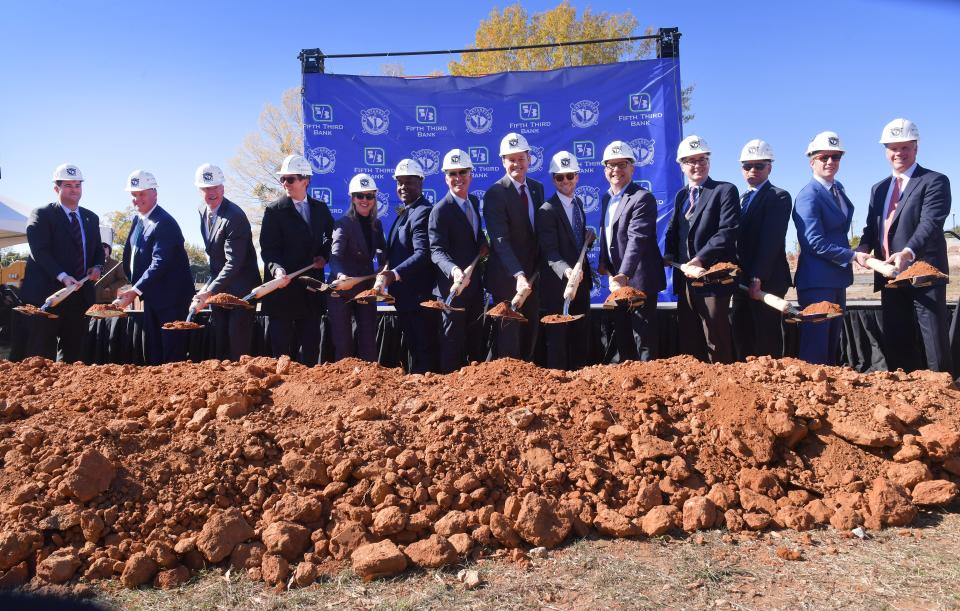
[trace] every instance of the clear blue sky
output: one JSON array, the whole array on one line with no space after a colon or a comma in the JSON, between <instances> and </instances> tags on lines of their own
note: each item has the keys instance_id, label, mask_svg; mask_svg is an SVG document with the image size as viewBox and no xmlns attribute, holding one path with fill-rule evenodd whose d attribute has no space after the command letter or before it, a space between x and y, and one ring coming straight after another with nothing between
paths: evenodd
<instances>
[{"instance_id":1,"label":"clear blue sky","mask_svg":"<svg viewBox=\"0 0 960 611\"><path fill-rule=\"evenodd\" d=\"M189 242L201 242L195 209L200 201L191 181L195 167L206 160L225 167L246 134L255 129L264 102L278 102L283 91L300 83L298 51L316 46L329 53L458 48L472 43L476 26L495 5L478 2L302 2L281 5L263 2L59 2L41 0L6 3L0 23L0 192L31 208L52 200L51 171L62 162L78 163L86 177L82 204L101 214L128 206L123 180L136 167L154 171L160 184L160 201L179 221ZM796 2L743 2L703 1L636 3L573 0L578 10L620 12L629 5L642 27L680 27L683 82L696 85L693 101L696 117L684 130L705 137L714 149L711 176L743 185L737 160L741 145L755 136L769 140L777 155L772 181L795 194L809 179L809 167L803 154L808 139L826 129L838 131L848 151L839 175L856 207L855 228L861 230L870 186L889 172L878 140L883 124L899 115L915 120L921 131L919 162L960 181L956 62L960 55L960 3L948 0ZM382 63L401 63L408 75L444 71L450 55L413 58L328 61L327 72L379 74ZM522 3L531 13L556 6L557 1L534 0Z\"/></svg>"}]
</instances>

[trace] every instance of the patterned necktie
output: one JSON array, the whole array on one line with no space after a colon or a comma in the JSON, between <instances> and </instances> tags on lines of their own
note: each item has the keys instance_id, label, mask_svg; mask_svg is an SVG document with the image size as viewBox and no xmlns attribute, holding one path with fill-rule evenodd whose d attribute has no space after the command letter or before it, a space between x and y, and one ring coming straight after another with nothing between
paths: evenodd
<instances>
[{"instance_id":1,"label":"patterned necktie","mask_svg":"<svg viewBox=\"0 0 960 611\"><path fill-rule=\"evenodd\" d=\"M700 188L698 187L691 187L689 191L688 205L684 217L689 221L692 217L694 213L699 197L700 193L699 194Z\"/></svg>"},{"instance_id":2,"label":"patterned necktie","mask_svg":"<svg viewBox=\"0 0 960 611\"><path fill-rule=\"evenodd\" d=\"M901 193L901 177L897 177L893 182L893 188L888 206L887 213L884 221L883 244L884 255L889 257L890 253L889 246L889 233L893 217L899 204Z\"/></svg>"},{"instance_id":3,"label":"patterned necktie","mask_svg":"<svg viewBox=\"0 0 960 611\"><path fill-rule=\"evenodd\" d=\"M216 216L208 210L207 215L207 238L208 240L212 239L213 228L215 224Z\"/></svg>"},{"instance_id":4,"label":"patterned necktie","mask_svg":"<svg viewBox=\"0 0 960 611\"><path fill-rule=\"evenodd\" d=\"M531 224L532 227L534 223L533 215L530 209L530 201L526 191L526 187L525 183L520 185L520 197Z\"/></svg>"},{"instance_id":5,"label":"patterned necktie","mask_svg":"<svg viewBox=\"0 0 960 611\"><path fill-rule=\"evenodd\" d=\"M841 211L845 211L845 206L843 202L842 197L835 182L831 187L830 191L838 206L840 207Z\"/></svg>"},{"instance_id":6,"label":"patterned necktie","mask_svg":"<svg viewBox=\"0 0 960 611\"><path fill-rule=\"evenodd\" d=\"M572 226L576 243L578 249L582 249L584 242L584 223L582 209L578 198L575 198L572 203L573 208L572 212L573 222Z\"/></svg>"},{"instance_id":7,"label":"patterned necktie","mask_svg":"<svg viewBox=\"0 0 960 611\"><path fill-rule=\"evenodd\" d=\"M745 192L741 197L741 214L745 214L752 202L753 196L755 191L751 189Z\"/></svg>"},{"instance_id":8,"label":"patterned necktie","mask_svg":"<svg viewBox=\"0 0 960 611\"><path fill-rule=\"evenodd\" d=\"M77 212L73 211L68 214L70 221L70 227L72 236L77 253L75 260L75 267L73 271L73 277L78 280L82 278L85 274L85 260L83 244L83 239L79 220L79 216Z\"/></svg>"}]
</instances>

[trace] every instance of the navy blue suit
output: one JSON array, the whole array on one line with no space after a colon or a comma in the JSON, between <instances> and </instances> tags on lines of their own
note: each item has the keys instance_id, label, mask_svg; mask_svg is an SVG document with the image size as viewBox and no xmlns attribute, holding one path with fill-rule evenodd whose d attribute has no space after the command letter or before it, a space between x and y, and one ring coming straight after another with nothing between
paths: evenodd
<instances>
[{"instance_id":1,"label":"navy blue suit","mask_svg":"<svg viewBox=\"0 0 960 611\"><path fill-rule=\"evenodd\" d=\"M845 291L853 282L852 260L855 253L850 249L848 236L854 208L839 182L835 182L844 203L843 209L831 193L814 178L797 195L792 217L797 230L800 250L795 279L800 307L826 300L845 308ZM811 363L833 365L837 362L842 324L840 317L826 322L816 323L805 323L801 325L799 357Z\"/></svg>"},{"instance_id":2,"label":"navy blue suit","mask_svg":"<svg viewBox=\"0 0 960 611\"><path fill-rule=\"evenodd\" d=\"M790 194L766 181L756 192L745 210L741 210L738 255L742 273L737 280L744 285L749 285L754 277L761 281L761 290L783 297L791 285L791 278L785 251L785 237L791 213L792 203ZM742 360L749 356L769 355L778 358L783 356L783 343L782 314L758 300L751 299L744 291L736 291L733 296L731 318L737 358Z\"/></svg>"},{"instance_id":3,"label":"navy blue suit","mask_svg":"<svg viewBox=\"0 0 960 611\"><path fill-rule=\"evenodd\" d=\"M186 357L186 331L162 331L161 326L165 323L185 319L195 288L181 230L173 217L157 204L144 222L139 215L135 216L123 250L123 267L134 288L140 291L144 306L145 353L147 363L154 365L181 360Z\"/></svg>"},{"instance_id":4,"label":"navy blue suit","mask_svg":"<svg viewBox=\"0 0 960 611\"><path fill-rule=\"evenodd\" d=\"M431 262L428 229L431 203L422 196L404 208L404 213L398 215L391 228L387 241L387 261L400 280L389 285L389 294L395 298L395 306L404 342L409 353L408 372L421 373L435 369L436 311L422 308L419 303L430 299L434 281L433 267Z\"/></svg>"},{"instance_id":5,"label":"navy blue suit","mask_svg":"<svg viewBox=\"0 0 960 611\"><path fill-rule=\"evenodd\" d=\"M911 177L906 183L891 222L888 237L890 252L883 251L884 223L887 213L892 175L872 186L867 222L858 250L871 253L882 260L908 247L914 252L915 260L927 262L945 274L949 273L946 244L943 232L945 220L951 209L951 193L949 179L945 176L917 165ZM908 287L893 289L883 288L887 279L875 273L874 289L881 290L885 360L890 371L901 367L910 372L922 363L915 339L919 327L927 368L934 371L951 371L945 286L920 288Z\"/></svg>"},{"instance_id":6,"label":"navy blue suit","mask_svg":"<svg viewBox=\"0 0 960 611\"><path fill-rule=\"evenodd\" d=\"M434 282L433 295L443 301L449 294L454 266L465 271L481 249L488 244L481 222L479 200L473 195L468 196L476 221L476 232L450 192L430 210L428 229L432 261L434 265ZM442 374L457 370L471 360L482 360L482 323L480 319L483 307L483 274L479 264L471 276L469 285L451 301L451 306L464 308L465 312L442 312L441 329L442 339L440 343L438 369Z\"/></svg>"},{"instance_id":7,"label":"navy blue suit","mask_svg":"<svg viewBox=\"0 0 960 611\"><path fill-rule=\"evenodd\" d=\"M739 195L736 187L729 183L716 181L708 177L701 187L701 191L689 221L685 216L690 190L685 187L676 194L673 213L665 238L665 254L681 264L698 257L704 267L708 268L719 262L737 263L737 241L739 237L740 209ZM700 290L691 287L686 276L678 270L674 270L674 289L678 295L678 321L681 330L679 341L681 352L694 355L703 360L725 363L733 362L732 335L729 318L730 296L735 287ZM686 229L686 240L681 240L682 229Z\"/></svg>"}]
</instances>

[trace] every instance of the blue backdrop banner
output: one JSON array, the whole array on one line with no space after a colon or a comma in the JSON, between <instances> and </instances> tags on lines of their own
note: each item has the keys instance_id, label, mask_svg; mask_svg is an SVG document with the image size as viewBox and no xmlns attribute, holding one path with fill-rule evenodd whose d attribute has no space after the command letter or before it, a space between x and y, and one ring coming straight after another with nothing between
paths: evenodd
<instances>
[{"instance_id":1,"label":"blue backdrop banner","mask_svg":"<svg viewBox=\"0 0 960 611\"><path fill-rule=\"evenodd\" d=\"M310 194L328 203L335 218L342 216L350 205L347 186L352 176L363 171L374 177L379 188L378 212L388 232L399 200L392 177L393 169L402 158L415 158L425 169L424 193L433 202L445 196L446 188L440 168L444 153L456 147L468 151L475 166L470 190L482 200L485 190L505 174L498 155L500 139L509 132L523 133L531 147L530 176L544 183L547 199L554 193L548 170L549 160L557 151L568 150L577 157L581 170L577 192L584 204L589 224L597 230L601 224L600 198L608 188L600 163L604 147L613 140L628 141L637 155L634 181L654 193L659 203L658 234L662 251L664 232L672 211L673 195L682 187L682 176L674 154L683 135L679 59L647 60L537 72L510 72L481 77L410 78L324 74L303 74L304 151L314 170ZM607 294L605 282L593 291L592 300L599 303ZM595 267L600 248L596 244L589 256Z\"/></svg>"}]
</instances>

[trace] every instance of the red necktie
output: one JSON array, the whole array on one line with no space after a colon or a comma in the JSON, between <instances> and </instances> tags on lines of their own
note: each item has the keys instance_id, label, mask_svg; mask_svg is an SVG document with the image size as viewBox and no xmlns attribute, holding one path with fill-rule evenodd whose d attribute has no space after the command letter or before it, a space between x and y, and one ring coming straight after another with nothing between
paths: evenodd
<instances>
[{"instance_id":1,"label":"red necktie","mask_svg":"<svg viewBox=\"0 0 960 611\"><path fill-rule=\"evenodd\" d=\"M889 232L892 220L900 200L900 195L901 177L896 177L893 183L893 187L884 222L883 229L883 242L884 256L890 257L889 246Z\"/></svg>"},{"instance_id":2,"label":"red necktie","mask_svg":"<svg viewBox=\"0 0 960 611\"><path fill-rule=\"evenodd\" d=\"M520 196L523 203L525 212L529 219L532 215L530 213L530 202L526 190L525 183L520 185ZM531 219L531 225L533 222L531 217Z\"/></svg>"}]
</instances>

